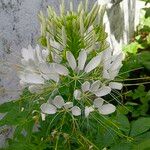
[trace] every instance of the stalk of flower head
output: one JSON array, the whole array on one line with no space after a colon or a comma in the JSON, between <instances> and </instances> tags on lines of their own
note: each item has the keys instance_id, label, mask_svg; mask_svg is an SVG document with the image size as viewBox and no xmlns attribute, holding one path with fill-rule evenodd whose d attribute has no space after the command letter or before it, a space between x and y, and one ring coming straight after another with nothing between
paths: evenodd
<instances>
[{"instance_id":1,"label":"stalk of flower head","mask_svg":"<svg viewBox=\"0 0 150 150\"><path fill-rule=\"evenodd\" d=\"M41 23L41 37L39 40L41 46L38 45L34 48L30 46L26 49L22 49L22 64L24 67L19 72L20 82L28 88L30 92L37 93L41 92L47 87L53 87L50 91L52 96L48 99L40 106L42 117L43 119L43 115L55 115L60 112L68 113L73 116L77 117L81 116L88 118L92 113L97 112L101 115L108 115L114 113L117 107L109 102L108 98L113 89L118 90L122 90L122 84L113 81L117 76L122 65L123 58L122 54L114 55L108 44L104 26L102 22L100 23L102 17L103 11L102 7L101 7L95 3L92 9L87 14L88 2L85 6L81 1L77 10L78 11L73 11L73 6L71 2L70 6L70 10L65 10L64 4L60 4L60 14L57 15L54 10L49 6L46 18L41 12L39 16Z\"/></svg>"}]
</instances>

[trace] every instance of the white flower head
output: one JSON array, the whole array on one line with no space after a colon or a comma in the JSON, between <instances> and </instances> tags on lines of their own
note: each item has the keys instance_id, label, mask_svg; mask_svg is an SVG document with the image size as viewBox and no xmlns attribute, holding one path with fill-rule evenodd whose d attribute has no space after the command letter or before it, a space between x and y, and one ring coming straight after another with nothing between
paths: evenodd
<instances>
[{"instance_id":1,"label":"white flower head","mask_svg":"<svg viewBox=\"0 0 150 150\"><path fill-rule=\"evenodd\" d=\"M103 78L106 79L112 80L117 76L119 72L121 67L122 67L123 55L123 53L121 53L117 55L113 55L112 50L110 49L108 49L104 51L103 54Z\"/></svg>"},{"instance_id":2,"label":"white flower head","mask_svg":"<svg viewBox=\"0 0 150 150\"><path fill-rule=\"evenodd\" d=\"M83 72L88 73L90 72L100 65L100 64L102 57L102 53L99 54L90 60L90 62L85 66L87 58L87 52L84 50L82 50L79 54L78 59L77 57L78 62L76 60L73 54L69 51L66 52L66 58L69 64L69 65L73 71L77 71L75 70L81 71L85 71ZM76 64L78 63L78 65Z\"/></svg>"},{"instance_id":3,"label":"white flower head","mask_svg":"<svg viewBox=\"0 0 150 150\"><path fill-rule=\"evenodd\" d=\"M43 86L47 80L51 80L55 82L58 82L59 80L59 74L55 72L53 64L47 62L46 60L49 54L48 50L43 50L37 45L35 49L33 48L32 48L29 44L28 49L23 48L21 52L22 54L22 61L21 59L22 64L22 68L18 71L18 75L21 80L21 83L24 85L29 86L29 90L33 93L34 92L39 92L40 90L40 86Z\"/></svg>"},{"instance_id":4,"label":"white flower head","mask_svg":"<svg viewBox=\"0 0 150 150\"><path fill-rule=\"evenodd\" d=\"M68 110L72 112L72 115L76 116L80 116L81 114L81 109L77 106L73 106L73 102L67 102L65 103L64 99L59 95L57 96L52 100L50 100L46 103L42 104L40 108L41 108L42 113L47 114L51 114L51 115L56 113L57 111L57 109L63 109Z\"/></svg>"}]
</instances>

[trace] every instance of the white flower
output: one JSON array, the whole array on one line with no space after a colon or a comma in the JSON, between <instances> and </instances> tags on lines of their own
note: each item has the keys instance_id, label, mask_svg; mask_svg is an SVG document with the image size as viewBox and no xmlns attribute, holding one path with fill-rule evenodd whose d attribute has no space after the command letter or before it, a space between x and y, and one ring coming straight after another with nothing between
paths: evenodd
<instances>
[{"instance_id":1,"label":"white flower","mask_svg":"<svg viewBox=\"0 0 150 150\"><path fill-rule=\"evenodd\" d=\"M77 106L73 106L73 102L67 102L65 103L63 98L62 97L58 95L59 96L57 96L52 100L50 100L46 103L42 104L40 108L41 108L42 113L47 114L54 114L58 111L56 110L59 109L63 108L72 112L72 115L77 116L81 115L81 109Z\"/></svg>"},{"instance_id":2,"label":"white flower","mask_svg":"<svg viewBox=\"0 0 150 150\"><path fill-rule=\"evenodd\" d=\"M121 53L117 55L112 55L112 50L110 49L108 49L104 51L103 56L103 78L106 79L112 80L118 75L119 71L122 66L123 56L123 54Z\"/></svg>"},{"instance_id":3,"label":"white flower","mask_svg":"<svg viewBox=\"0 0 150 150\"><path fill-rule=\"evenodd\" d=\"M110 94L111 90L112 89L108 86L103 85L102 87L102 83L98 80L96 81L91 84L89 84L91 83L87 81L82 84L81 86L81 90L77 89L74 91L74 97L76 100L80 100L82 96L82 93L89 92L90 92L98 97L100 97Z\"/></svg>"},{"instance_id":4,"label":"white flower","mask_svg":"<svg viewBox=\"0 0 150 150\"><path fill-rule=\"evenodd\" d=\"M82 70L86 73L88 73L95 69L95 68L99 66L100 63L102 58L100 57L102 57L102 53L99 54L93 58L91 60L85 67L85 65L87 58L87 52L84 50L82 50L79 54L77 61L78 59L78 66L74 56L73 55L70 51L67 51L66 54L66 58L69 64L69 65L73 71L77 71L75 70L80 71Z\"/></svg>"},{"instance_id":5,"label":"white flower","mask_svg":"<svg viewBox=\"0 0 150 150\"><path fill-rule=\"evenodd\" d=\"M52 80L56 82L60 81L59 80L59 74L55 72L54 66L51 62L49 65L46 61L47 58L49 54L48 50L41 50L38 44L34 50L29 44L28 49L23 48L21 52L23 57L21 61L22 63L22 68L19 69L18 74L19 78L21 79L20 83L23 85L29 86L29 91L30 89L32 93L35 92L39 92L40 88L40 86L43 86L47 80Z\"/></svg>"},{"instance_id":6,"label":"white flower","mask_svg":"<svg viewBox=\"0 0 150 150\"><path fill-rule=\"evenodd\" d=\"M103 115L108 115L114 112L115 112L116 108L114 105L110 104L104 104L105 100L101 98L96 98L93 103L93 106L88 107L87 105L85 108L85 117L88 117L91 112L92 112L96 109L98 109L99 113Z\"/></svg>"}]
</instances>

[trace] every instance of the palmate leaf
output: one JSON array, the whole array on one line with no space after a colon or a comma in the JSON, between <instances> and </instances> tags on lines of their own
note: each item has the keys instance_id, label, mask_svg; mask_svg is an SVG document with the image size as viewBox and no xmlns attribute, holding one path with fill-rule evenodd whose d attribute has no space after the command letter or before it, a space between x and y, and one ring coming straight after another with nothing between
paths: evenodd
<instances>
[{"instance_id":1,"label":"palmate leaf","mask_svg":"<svg viewBox=\"0 0 150 150\"><path fill-rule=\"evenodd\" d=\"M137 120L132 122L131 126L131 130L130 135L132 136L136 136L141 134L149 130L150 128L150 118L140 118Z\"/></svg>"}]
</instances>

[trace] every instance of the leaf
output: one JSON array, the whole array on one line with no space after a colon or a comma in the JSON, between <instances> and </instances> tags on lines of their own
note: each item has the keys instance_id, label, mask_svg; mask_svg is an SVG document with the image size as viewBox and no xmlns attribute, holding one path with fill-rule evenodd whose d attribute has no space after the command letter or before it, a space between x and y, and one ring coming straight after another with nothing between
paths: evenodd
<instances>
[{"instance_id":1,"label":"leaf","mask_svg":"<svg viewBox=\"0 0 150 150\"><path fill-rule=\"evenodd\" d=\"M124 115L118 113L116 117L116 120L119 125L120 130L124 131L127 135L128 135L128 134L130 130L130 124L127 117Z\"/></svg>"},{"instance_id":2,"label":"leaf","mask_svg":"<svg viewBox=\"0 0 150 150\"><path fill-rule=\"evenodd\" d=\"M131 129L130 136L136 136L141 134L149 130L150 128L150 118L140 118L137 120L132 122L131 125Z\"/></svg>"},{"instance_id":3,"label":"leaf","mask_svg":"<svg viewBox=\"0 0 150 150\"><path fill-rule=\"evenodd\" d=\"M11 110L13 106L14 107L16 105L18 105L13 101L9 101L11 102L7 102L0 105L0 113L5 113Z\"/></svg>"},{"instance_id":4,"label":"leaf","mask_svg":"<svg viewBox=\"0 0 150 150\"><path fill-rule=\"evenodd\" d=\"M132 150L132 144L128 143L117 143L119 144L114 145L109 149L111 150Z\"/></svg>"},{"instance_id":5,"label":"leaf","mask_svg":"<svg viewBox=\"0 0 150 150\"><path fill-rule=\"evenodd\" d=\"M129 53L136 54L139 48L141 47L139 43L135 42L132 42L132 43L124 47L123 51L124 49L124 52L128 53L127 52Z\"/></svg>"},{"instance_id":6,"label":"leaf","mask_svg":"<svg viewBox=\"0 0 150 150\"><path fill-rule=\"evenodd\" d=\"M145 96L147 92L145 92L145 86L144 85L140 85L140 87L139 85L137 89L135 89L135 93L134 91L132 98L133 96L133 99L142 98L140 97L145 97Z\"/></svg>"}]
</instances>

